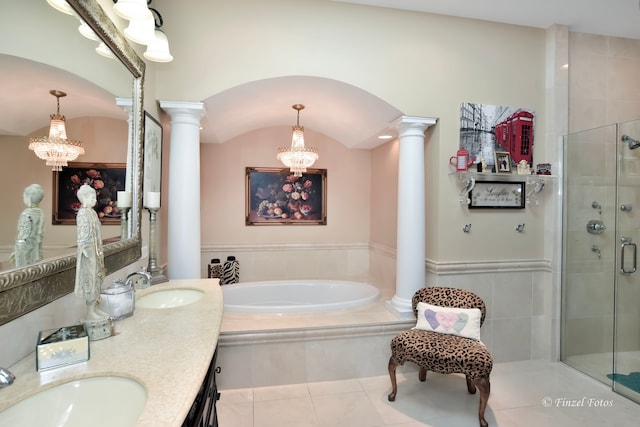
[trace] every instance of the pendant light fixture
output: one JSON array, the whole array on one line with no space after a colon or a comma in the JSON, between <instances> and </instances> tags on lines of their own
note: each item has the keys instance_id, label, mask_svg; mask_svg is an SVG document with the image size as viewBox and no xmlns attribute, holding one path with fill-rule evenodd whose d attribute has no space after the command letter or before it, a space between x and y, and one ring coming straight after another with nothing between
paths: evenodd
<instances>
[{"instance_id":1,"label":"pendant light fixture","mask_svg":"<svg viewBox=\"0 0 640 427\"><path fill-rule=\"evenodd\" d=\"M113 0L114 4L114 12L123 18L130 21L128 26L124 31L125 37L135 43L148 46L143 55L146 59L156 62L170 62L174 59L169 50L169 42L167 37L161 29L163 22L163 18L157 9L150 7L151 0Z\"/></svg>"},{"instance_id":2,"label":"pendant light fixture","mask_svg":"<svg viewBox=\"0 0 640 427\"><path fill-rule=\"evenodd\" d=\"M150 17L151 13L149 9L147 0L116 0L113 9L116 14L122 18L128 20L137 20L146 19Z\"/></svg>"},{"instance_id":3,"label":"pendant light fixture","mask_svg":"<svg viewBox=\"0 0 640 427\"><path fill-rule=\"evenodd\" d=\"M153 39L147 44L147 48L143 55L145 58L155 62L170 62L174 59L169 50L169 44L168 39L164 32L157 27L155 28Z\"/></svg>"},{"instance_id":4,"label":"pendant light fixture","mask_svg":"<svg viewBox=\"0 0 640 427\"><path fill-rule=\"evenodd\" d=\"M67 166L69 161L73 161L80 155L85 154L83 143L79 141L67 139L65 121L65 117L60 114L60 98L66 96L66 93L58 90L50 90L50 94L56 97L57 101L57 112L50 115L50 127L48 136L31 138L28 148L33 151L41 159L46 161L46 165L51 166L53 171L61 171L63 166Z\"/></svg>"},{"instance_id":5,"label":"pendant light fixture","mask_svg":"<svg viewBox=\"0 0 640 427\"><path fill-rule=\"evenodd\" d=\"M277 159L279 160L293 172L295 176L300 177L304 171L305 173L307 168L312 166L319 157L315 148L311 147L305 147L304 138L304 127L299 124L300 111L306 107L301 104L295 104L291 107L297 111L297 122L293 129L292 141L290 147L280 147L278 150Z\"/></svg>"},{"instance_id":6,"label":"pendant light fixture","mask_svg":"<svg viewBox=\"0 0 640 427\"><path fill-rule=\"evenodd\" d=\"M152 41L154 37L155 23L153 16L149 16L147 19L131 20L127 28L125 28L123 32L126 38L138 44L146 45Z\"/></svg>"}]
</instances>

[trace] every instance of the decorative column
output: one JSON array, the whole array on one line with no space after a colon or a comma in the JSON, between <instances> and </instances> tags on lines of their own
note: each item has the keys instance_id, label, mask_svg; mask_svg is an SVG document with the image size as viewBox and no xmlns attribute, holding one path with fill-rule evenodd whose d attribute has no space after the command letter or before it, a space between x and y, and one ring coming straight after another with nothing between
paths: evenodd
<instances>
[{"instance_id":1,"label":"decorative column","mask_svg":"<svg viewBox=\"0 0 640 427\"><path fill-rule=\"evenodd\" d=\"M392 124L399 130L398 190L397 215L396 282L396 292L392 299L387 302L387 308L401 318L413 318L412 299L414 293L425 285L425 178L424 155L424 136L425 130L436 123L437 119L419 117L401 116Z\"/></svg>"},{"instance_id":2,"label":"decorative column","mask_svg":"<svg viewBox=\"0 0 640 427\"><path fill-rule=\"evenodd\" d=\"M204 103L198 102L160 101L160 107L171 116L168 199L167 207L168 213L168 279L196 279L201 277L200 215L200 119L204 113Z\"/></svg>"}]
</instances>

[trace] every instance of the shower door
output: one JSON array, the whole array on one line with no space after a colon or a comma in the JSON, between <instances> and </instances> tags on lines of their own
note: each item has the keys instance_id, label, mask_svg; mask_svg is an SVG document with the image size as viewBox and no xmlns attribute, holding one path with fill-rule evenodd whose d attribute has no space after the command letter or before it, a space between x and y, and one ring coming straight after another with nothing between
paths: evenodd
<instances>
[{"instance_id":1,"label":"shower door","mask_svg":"<svg viewBox=\"0 0 640 427\"><path fill-rule=\"evenodd\" d=\"M613 380L614 390L640 403L640 268L637 264L639 255L637 245L640 245L640 121L618 124L617 212L616 236L619 247L617 253L617 278L615 286L614 337L614 360L613 371L609 378Z\"/></svg>"},{"instance_id":2,"label":"shower door","mask_svg":"<svg viewBox=\"0 0 640 427\"><path fill-rule=\"evenodd\" d=\"M637 247L640 242L640 152L632 142L637 138L640 142L640 121L608 126L568 135L565 139L564 166L562 302L561 359L568 364L609 385L617 392L640 402L640 339L640 270Z\"/></svg>"}]
</instances>

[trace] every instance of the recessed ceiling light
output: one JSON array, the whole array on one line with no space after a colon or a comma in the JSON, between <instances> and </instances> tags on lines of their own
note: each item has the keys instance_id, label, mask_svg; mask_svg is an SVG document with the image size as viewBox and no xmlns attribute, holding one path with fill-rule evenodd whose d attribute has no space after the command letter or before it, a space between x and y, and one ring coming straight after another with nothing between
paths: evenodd
<instances>
[{"instance_id":1,"label":"recessed ceiling light","mask_svg":"<svg viewBox=\"0 0 640 427\"><path fill-rule=\"evenodd\" d=\"M388 140L393 138L393 136L391 135L380 135L379 134L378 139L383 140Z\"/></svg>"}]
</instances>

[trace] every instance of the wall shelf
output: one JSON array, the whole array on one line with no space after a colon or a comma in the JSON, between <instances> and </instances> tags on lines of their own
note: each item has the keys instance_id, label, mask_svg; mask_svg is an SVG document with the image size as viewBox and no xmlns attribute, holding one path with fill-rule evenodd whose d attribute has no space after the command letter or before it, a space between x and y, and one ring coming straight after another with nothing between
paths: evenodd
<instances>
[{"instance_id":1,"label":"wall shelf","mask_svg":"<svg viewBox=\"0 0 640 427\"><path fill-rule=\"evenodd\" d=\"M459 202L464 205L469 205L470 201L468 196L474 187L476 182L493 181L521 182L525 183L525 195L527 204L540 205L540 200L538 196L544 189L547 180L552 180L558 177L552 175L548 175L505 173L499 173L467 171L465 172L453 172L449 175L456 175L461 187L459 195Z\"/></svg>"}]
</instances>

